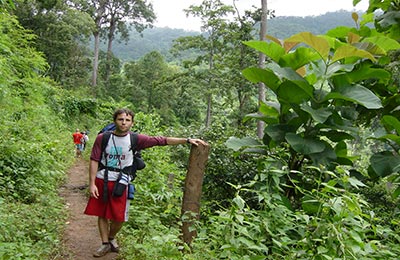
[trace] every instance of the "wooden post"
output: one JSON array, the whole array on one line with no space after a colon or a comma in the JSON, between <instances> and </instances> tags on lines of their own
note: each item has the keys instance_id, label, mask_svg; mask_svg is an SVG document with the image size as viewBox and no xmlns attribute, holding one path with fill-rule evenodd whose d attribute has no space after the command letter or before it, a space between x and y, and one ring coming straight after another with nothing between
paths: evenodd
<instances>
[{"instance_id":1,"label":"wooden post","mask_svg":"<svg viewBox=\"0 0 400 260\"><path fill-rule=\"evenodd\" d=\"M203 146L203 145L196 146L192 145L190 153L188 169L186 177L185 182L182 206L181 214L182 222L182 226L183 242L190 246L192 240L198 233L192 228L191 228L195 221L199 219L200 207L200 202L202 190L202 186L205 168L209 153L210 145Z\"/></svg>"}]
</instances>

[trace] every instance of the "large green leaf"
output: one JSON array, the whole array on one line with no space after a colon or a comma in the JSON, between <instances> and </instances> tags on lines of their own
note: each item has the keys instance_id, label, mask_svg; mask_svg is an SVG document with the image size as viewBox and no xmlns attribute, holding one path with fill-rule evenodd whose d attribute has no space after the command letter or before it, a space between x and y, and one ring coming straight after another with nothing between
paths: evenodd
<instances>
[{"instance_id":1,"label":"large green leaf","mask_svg":"<svg viewBox=\"0 0 400 260\"><path fill-rule=\"evenodd\" d=\"M388 37L380 36L375 36L373 37L369 37L364 39L363 41L368 42L370 42L378 46L387 52L391 50L395 50L400 49L400 43L395 40Z\"/></svg>"},{"instance_id":2,"label":"large green leaf","mask_svg":"<svg viewBox=\"0 0 400 260\"><path fill-rule=\"evenodd\" d=\"M370 165L376 175L380 177L384 177L393 173L399 169L400 165L400 157L398 156L393 155L393 153L386 151L387 152L383 152L372 155L370 159ZM376 176L371 176L374 177Z\"/></svg>"},{"instance_id":3,"label":"large green leaf","mask_svg":"<svg viewBox=\"0 0 400 260\"><path fill-rule=\"evenodd\" d=\"M343 156L347 156L348 151L346 142L342 141L341 141L337 143L335 147L335 153L338 155Z\"/></svg>"},{"instance_id":4,"label":"large green leaf","mask_svg":"<svg viewBox=\"0 0 400 260\"><path fill-rule=\"evenodd\" d=\"M259 112L265 115L267 115L271 117L276 117L276 119L279 115L280 108L280 104L277 102L268 101L266 102L260 101L259 110Z\"/></svg>"},{"instance_id":5,"label":"large green leaf","mask_svg":"<svg viewBox=\"0 0 400 260\"><path fill-rule=\"evenodd\" d=\"M267 87L275 91L279 85L281 81L280 80L272 71L268 69L264 69L253 67L251 68L247 68L242 71L243 76L248 80L254 83L258 83L260 82L264 83Z\"/></svg>"},{"instance_id":6,"label":"large green leaf","mask_svg":"<svg viewBox=\"0 0 400 260\"><path fill-rule=\"evenodd\" d=\"M359 158L359 157L354 156L352 157L348 157L350 156L345 157L339 156L337 154L336 162L339 164L343 165L347 165L352 166L354 161L355 160Z\"/></svg>"},{"instance_id":7,"label":"large green leaf","mask_svg":"<svg viewBox=\"0 0 400 260\"><path fill-rule=\"evenodd\" d=\"M242 139L234 137L230 137L225 143L227 147L236 151L237 151L243 148L243 147L252 146L258 146L262 145L259 141L253 138L249 137L242 138Z\"/></svg>"},{"instance_id":8,"label":"large green leaf","mask_svg":"<svg viewBox=\"0 0 400 260\"><path fill-rule=\"evenodd\" d=\"M247 122L248 120L253 119L260 120L266 122L268 124L274 124L279 122L279 119L277 118L268 116L263 114L257 113L250 113L252 114L248 114L243 117L243 122Z\"/></svg>"},{"instance_id":9,"label":"large green leaf","mask_svg":"<svg viewBox=\"0 0 400 260\"><path fill-rule=\"evenodd\" d=\"M285 81L285 82L281 84L277 90L278 100L286 102L292 104L300 104L312 98L312 89L308 89L306 90L293 82L289 81Z\"/></svg>"},{"instance_id":10,"label":"large green leaf","mask_svg":"<svg viewBox=\"0 0 400 260\"><path fill-rule=\"evenodd\" d=\"M349 156L346 142L342 141L339 141L334 148L337 158L336 157L336 162L343 165L353 165L353 162L360 157L356 156ZM343 138L342 140L344 140Z\"/></svg>"},{"instance_id":11,"label":"large green leaf","mask_svg":"<svg viewBox=\"0 0 400 260\"><path fill-rule=\"evenodd\" d=\"M286 53L283 47L274 42L270 42L268 43L264 41L246 41L248 42L244 42L244 44L255 49L256 50L263 53L267 56L269 57L277 63L279 63L280 58Z\"/></svg>"},{"instance_id":12,"label":"large green leaf","mask_svg":"<svg viewBox=\"0 0 400 260\"><path fill-rule=\"evenodd\" d=\"M361 49L366 51L374 55L383 56L381 55L386 55L386 51L381 48L377 45L370 42L357 42L359 43L354 43L353 46L359 49Z\"/></svg>"},{"instance_id":13,"label":"large green leaf","mask_svg":"<svg viewBox=\"0 0 400 260\"><path fill-rule=\"evenodd\" d=\"M331 63L333 63L339 60L352 57L357 57L369 59L373 61L377 61L376 60L372 54L364 50L361 50L353 46L349 45L343 45L345 46L341 46L337 49L336 50L331 60Z\"/></svg>"},{"instance_id":14,"label":"large green leaf","mask_svg":"<svg viewBox=\"0 0 400 260\"><path fill-rule=\"evenodd\" d=\"M351 28L344 26L339 26L333 29L328 30L326 34L329 36L336 38L343 38L347 37L348 34L351 30Z\"/></svg>"},{"instance_id":15,"label":"large green leaf","mask_svg":"<svg viewBox=\"0 0 400 260\"><path fill-rule=\"evenodd\" d=\"M301 154L309 155L315 153L320 153L324 151L326 146L325 143L317 139L306 138L302 138L302 137L294 133L287 133L285 137L287 141L295 151Z\"/></svg>"},{"instance_id":16,"label":"large green leaf","mask_svg":"<svg viewBox=\"0 0 400 260\"><path fill-rule=\"evenodd\" d=\"M346 140L351 140L355 138L351 135L345 132L341 131L334 130L330 130L328 131L322 131L321 130L320 135L325 136L330 140L334 142L340 142Z\"/></svg>"},{"instance_id":17,"label":"large green leaf","mask_svg":"<svg viewBox=\"0 0 400 260\"><path fill-rule=\"evenodd\" d=\"M387 84L391 79L391 74L387 70L373 67L375 65L368 63L362 63L357 69L351 72L346 74L346 79L351 83L359 82L363 80L372 79L378 80L380 82L384 84Z\"/></svg>"},{"instance_id":18,"label":"large green leaf","mask_svg":"<svg viewBox=\"0 0 400 260\"><path fill-rule=\"evenodd\" d=\"M310 214L314 214L318 213L319 209L320 211L322 207L322 203L318 201L319 200L313 198L309 195L306 195L302 198L301 203L302 208L306 213Z\"/></svg>"},{"instance_id":19,"label":"large green leaf","mask_svg":"<svg viewBox=\"0 0 400 260\"><path fill-rule=\"evenodd\" d=\"M316 36L309 32L302 32L300 33L290 37L285 40L285 43L304 43L308 45L312 48L325 60L327 59L329 53L330 47L328 41L322 37Z\"/></svg>"},{"instance_id":20,"label":"large green leaf","mask_svg":"<svg viewBox=\"0 0 400 260\"><path fill-rule=\"evenodd\" d=\"M353 70L354 68L354 64L343 64L339 62L334 62L336 63L332 63L328 65L325 73L325 77L329 77L328 78L334 75L339 72L349 72Z\"/></svg>"},{"instance_id":21,"label":"large green leaf","mask_svg":"<svg viewBox=\"0 0 400 260\"><path fill-rule=\"evenodd\" d=\"M400 135L400 121L395 117L390 115L386 115L382 117L381 121L384 126L390 130L394 129L395 131L396 129L397 134Z\"/></svg>"},{"instance_id":22,"label":"large green leaf","mask_svg":"<svg viewBox=\"0 0 400 260\"><path fill-rule=\"evenodd\" d=\"M279 144L280 143L285 141L285 137L288 132L292 132L293 134L296 130L296 128L291 125L284 124L280 124L278 125L268 125L265 129L265 134L269 136L274 142Z\"/></svg>"},{"instance_id":23,"label":"large green leaf","mask_svg":"<svg viewBox=\"0 0 400 260\"><path fill-rule=\"evenodd\" d=\"M275 63L270 63L266 65L266 69L268 69L274 73L275 73L275 75L279 77L280 80L285 79L293 81L300 81L306 82L306 80L301 77L296 71L289 67L282 67Z\"/></svg>"},{"instance_id":24,"label":"large green leaf","mask_svg":"<svg viewBox=\"0 0 400 260\"><path fill-rule=\"evenodd\" d=\"M320 58L317 54L308 48L304 47L299 47L293 52L291 52L282 56L280 61L279 64L283 67L290 67L295 70L296 70L312 61L316 60Z\"/></svg>"},{"instance_id":25,"label":"large green leaf","mask_svg":"<svg viewBox=\"0 0 400 260\"><path fill-rule=\"evenodd\" d=\"M381 100L371 91L368 89L360 85L353 85L355 86L342 87L339 92L332 92L327 95L326 94L325 100L334 99L341 99L357 103L369 109L377 109L382 108Z\"/></svg>"},{"instance_id":26,"label":"large green leaf","mask_svg":"<svg viewBox=\"0 0 400 260\"><path fill-rule=\"evenodd\" d=\"M337 160L337 157L335 151L329 145L325 143L325 147L323 151L321 152L308 154L311 159L313 163L313 165L317 166L322 165L328 165Z\"/></svg>"},{"instance_id":27,"label":"large green leaf","mask_svg":"<svg viewBox=\"0 0 400 260\"><path fill-rule=\"evenodd\" d=\"M399 145L400 145L400 136L396 134L384 134L386 135L382 135L376 138L372 138L370 139L382 140L380 141L385 141L385 142L389 140L394 142Z\"/></svg>"},{"instance_id":28,"label":"large green leaf","mask_svg":"<svg viewBox=\"0 0 400 260\"><path fill-rule=\"evenodd\" d=\"M314 120L319 123L324 123L329 117L332 113L329 108L324 108L314 109L308 105L306 104L301 104L301 109L302 109L311 115Z\"/></svg>"},{"instance_id":29,"label":"large green leaf","mask_svg":"<svg viewBox=\"0 0 400 260\"><path fill-rule=\"evenodd\" d=\"M273 123L277 123L279 122L279 118L280 104L277 102L262 102L261 100L259 107L259 113L254 113L246 115L243 120L245 122L251 118L261 120L269 124Z\"/></svg>"}]
</instances>

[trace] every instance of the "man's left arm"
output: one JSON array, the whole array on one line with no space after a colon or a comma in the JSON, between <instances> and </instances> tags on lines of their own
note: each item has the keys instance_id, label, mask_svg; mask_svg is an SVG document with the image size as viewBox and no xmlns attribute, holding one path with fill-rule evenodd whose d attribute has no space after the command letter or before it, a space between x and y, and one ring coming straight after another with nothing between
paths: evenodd
<instances>
[{"instance_id":1,"label":"man's left arm","mask_svg":"<svg viewBox=\"0 0 400 260\"><path fill-rule=\"evenodd\" d=\"M186 143L196 145L194 146L198 146L199 144L203 145L207 145L208 144L204 141L200 139L194 138L184 138L170 137L166 137L166 139L167 145L171 145L186 144Z\"/></svg>"}]
</instances>

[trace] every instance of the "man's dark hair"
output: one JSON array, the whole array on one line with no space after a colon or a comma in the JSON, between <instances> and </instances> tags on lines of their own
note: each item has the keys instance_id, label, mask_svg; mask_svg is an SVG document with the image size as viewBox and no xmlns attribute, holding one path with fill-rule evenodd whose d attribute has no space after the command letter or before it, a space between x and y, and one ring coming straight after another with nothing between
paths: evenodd
<instances>
[{"instance_id":1,"label":"man's dark hair","mask_svg":"<svg viewBox=\"0 0 400 260\"><path fill-rule=\"evenodd\" d=\"M114 112L113 117L113 119L114 123L118 115L123 114L131 115L132 119L133 122L134 118L134 114L133 111L132 111L129 109L124 108L122 109L118 109Z\"/></svg>"}]
</instances>

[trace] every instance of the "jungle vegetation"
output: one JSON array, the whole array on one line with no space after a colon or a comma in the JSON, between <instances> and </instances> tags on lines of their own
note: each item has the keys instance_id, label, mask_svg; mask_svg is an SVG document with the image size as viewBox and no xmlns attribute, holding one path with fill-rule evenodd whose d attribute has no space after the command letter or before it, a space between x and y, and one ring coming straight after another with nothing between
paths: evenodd
<instances>
[{"instance_id":1,"label":"jungle vegetation","mask_svg":"<svg viewBox=\"0 0 400 260\"><path fill-rule=\"evenodd\" d=\"M286 36L268 34L262 42L255 37L260 19L259 10L248 10L232 21L225 17L236 9L217 0L205 0L187 10L188 15L200 15L205 25L201 34L183 35L173 40L168 57L156 49L130 60L118 58L110 48L99 52L97 68L92 65L96 55L90 44L94 35L114 46L118 33L126 37L132 33L129 27L140 33L150 26L154 18L150 1L111 0L107 2L133 9L132 25L122 18L110 17L104 6L95 5L90 1L0 0L0 150L0 259L56 259L62 252L61 238L67 214L57 189L66 181L66 170L75 162L71 134L77 128L90 130L90 140L94 140L99 129L111 120L112 111L120 107L128 107L136 112L135 131L153 135L200 137L210 143L211 149L204 180L200 219L196 223L197 236L190 246L183 244L180 238L182 190L189 150L182 146L171 149L150 149L142 152L148 166L136 178L137 193L131 209L131 219L124 228L120 238L123 250L118 256L122 259L258 259L397 259L400 254L399 182L400 178L399 63L400 32L399 23L400 4L398 0L371 0L366 14L349 14L354 25L334 25L323 32L302 31ZM266 87L266 100L257 100L257 86L261 81ZM257 120L265 122L263 138L256 137ZM260 51L267 57L264 68L256 65ZM170 173L175 175L172 189L166 182ZM99 71L94 82L94 68Z\"/></svg>"}]
</instances>

